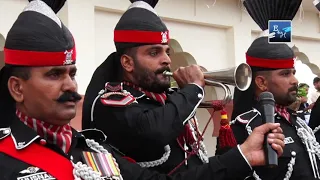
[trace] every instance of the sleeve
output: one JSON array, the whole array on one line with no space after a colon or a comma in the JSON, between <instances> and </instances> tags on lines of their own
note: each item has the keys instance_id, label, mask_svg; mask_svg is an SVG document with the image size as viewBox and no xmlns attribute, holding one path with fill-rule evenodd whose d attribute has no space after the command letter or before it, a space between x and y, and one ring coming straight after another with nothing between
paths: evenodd
<instances>
[{"instance_id":1,"label":"sleeve","mask_svg":"<svg viewBox=\"0 0 320 180\"><path fill-rule=\"evenodd\" d=\"M234 134L234 136L238 144L242 144L247 138L249 136L248 133L243 124L242 124L237 121L235 123L231 125L232 130Z\"/></svg>"},{"instance_id":2,"label":"sleeve","mask_svg":"<svg viewBox=\"0 0 320 180\"><path fill-rule=\"evenodd\" d=\"M310 128L314 130L316 127L320 125L320 119L319 121L320 115L320 99L318 99L315 103L311 112L309 123L310 124L308 124Z\"/></svg>"},{"instance_id":3,"label":"sleeve","mask_svg":"<svg viewBox=\"0 0 320 180\"><path fill-rule=\"evenodd\" d=\"M190 169L184 172L179 173L173 176L170 176L153 171L143 168L136 164L130 162L126 160L119 156L115 155L115 156L120 168L120 170L124 180L186 180L217 180L240 179L245 179L251 173L251 169L241 154L238 148L234 148L226 153L220 156L211 157L209 160L209 163Z\"/></svg>"},{"instance_id":4,"label":"sleeve","mask_svg":"<svg viewBox=\"0 0 320 180\"><path fill-rule=\"evenodd\" d=\"M103 129L113 127L119 129L123 132L125 132L127 136L140 138L155 142L160 145L166 145L175 138L183 131L184 125L191 117L193 117L197 108L201 102L204 96L204 90L200 86L193 84L189 84L177 92L172 93L168 98L165 105L150 109L145 106L135 103L125 107L115 107L105 106L101 104L97 113L106 114L103 116L95 115L95 122L96 126L101 128L101 130L109 133L113 131L112 129ZM116 119L117 123L111 122L105 122L112 118ZM106 113L111 114L108 119Z\"/></svg>"}]
</instances>

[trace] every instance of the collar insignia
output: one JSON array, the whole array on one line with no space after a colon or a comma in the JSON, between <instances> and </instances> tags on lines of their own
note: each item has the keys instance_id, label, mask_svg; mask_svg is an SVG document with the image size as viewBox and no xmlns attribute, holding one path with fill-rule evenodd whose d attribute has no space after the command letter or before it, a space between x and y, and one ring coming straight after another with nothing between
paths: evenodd
<instances>
[{"instance_id":1,"label":"collar insignia","mask_svg":"<svg viewBox=\"0 0 320 180\"><path fill-rule=\"evenodd\" d=\"M293 141L292 137L286 137L284 140L285 145L286 144L290 144L294 143L294 139Z\"/></svg>"},{"instance_id":2,"label":"collar insignia","mask_svg":"<svg viewBox=\"0 0 320 180\"><path fill-rule=\"evenodd\" d=\"M9 128L0 128L0 140L6 137L11 134L11 129Z\"/></svg>"},{"instance_id":3,"label":"collar insignia","mask_svg":"<svg viewBox=\"0 0 320 180\"><path fill-rule=\"evenodd\" d=\"M19 172L21 174L32 174L38 172L40 169L38 167L34 167L33 166L29 167L26 169Z\"/></svg>"}]
</instances>

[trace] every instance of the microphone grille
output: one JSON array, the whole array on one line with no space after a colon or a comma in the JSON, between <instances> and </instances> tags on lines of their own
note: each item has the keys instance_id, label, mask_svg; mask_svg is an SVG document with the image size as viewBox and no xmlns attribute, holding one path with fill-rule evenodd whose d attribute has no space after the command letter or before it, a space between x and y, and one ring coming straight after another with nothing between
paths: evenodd
<instances>
[{"instance_id":1,"label":"microphone grille","mask_svg":"<svg viewBox=\"0 0 320 180\"><path fill-rule=\"evenodd\" d=\"M273 94L270 92L262 92L259 96L259 101L264 100L270 100L275 101L274 98Z\"/></svg>"}]
</instances>

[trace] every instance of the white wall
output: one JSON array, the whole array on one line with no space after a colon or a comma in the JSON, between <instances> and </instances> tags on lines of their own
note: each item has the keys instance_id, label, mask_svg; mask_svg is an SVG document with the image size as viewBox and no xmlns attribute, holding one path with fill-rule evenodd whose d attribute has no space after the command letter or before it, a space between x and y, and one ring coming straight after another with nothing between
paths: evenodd
<instances>
[{"instance_id":1,"label":"white wall","mask_svg":"<svg viewBox=\"0 0 320 180\"><path fill-rule=\"evenodd\" d=\"M170 31L170 37L174 39L178 40L182 47L185 52L190 52L196 60L198 64L203 66L210 71L210 70L221 69L229 67L228 63L229 64L233 64L233 59L228 59L227 42L227 33L226 29L222 28L215 27L207 25L199 25L189 22L180 22L169 20L165 20L165 23ZM219 63L212 64L218 61Z\"/></svg>"},{"instance_id":2,"label":"white wall","mask_svg":"<svg viewBox=\"0 0 320 180\"><path fill-rule=\"evenodd\" d=\"M29 1L23 0L0 0L0 34L1 34L5 37L6 37L9 30L18 16L20 14L27 3Z\"/></svg>"},{"instance_id":3,"label":"white wall","mask_svg":"<svg viewBox=\"0 0 320 180\"><path fill-rule=\"evenodd\" d=\"M112 52L116 51L115 46L113 40L113 32L115 25L118 21L121 16L121 14L120 13L97 10L95 12L95 25L94 23L95 29L95 35L96 33L95 40L95 54L96 54L95 58L95 62L94 62L96 66L100 65Z\"/></svg>"}]
</instances>

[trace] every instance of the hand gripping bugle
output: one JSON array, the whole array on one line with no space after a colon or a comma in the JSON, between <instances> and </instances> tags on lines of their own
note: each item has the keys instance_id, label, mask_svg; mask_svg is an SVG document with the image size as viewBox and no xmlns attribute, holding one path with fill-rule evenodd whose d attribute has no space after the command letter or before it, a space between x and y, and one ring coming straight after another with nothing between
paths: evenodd
<instances>
[{"instance_id":1,"label":"hand gripping bugle","mask_svg":"<svg viewBox=\"0 0 320 180\"><path fill-rule=\"evenodd\" d=\"M252 79L252 71L249 65L245 63L241 63L241 64L237 66L232 68L214 71L203 72L206 86L212 86L224 88L225 96L223 100L225 104L231 101L232 99L232 95L230 89L227 85L232 85L239 89L239 90L243 91L247 90L250 86ZM210 102L201 102L200 107L204 108L208 108L212 107L212 103ZM173 76L173 72L164 71L163 74L167 76Z\"/></svg>"}]
</instances>

